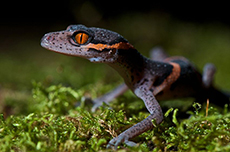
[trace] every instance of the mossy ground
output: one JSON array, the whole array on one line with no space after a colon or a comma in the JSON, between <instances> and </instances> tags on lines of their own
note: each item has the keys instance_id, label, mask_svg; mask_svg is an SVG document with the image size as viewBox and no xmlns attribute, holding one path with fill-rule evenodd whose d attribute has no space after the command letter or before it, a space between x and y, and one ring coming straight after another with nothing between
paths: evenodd
<instances>
[{"instance_id":1,"label":"mossy ground","mask_svg":"<svg viewBox=\"0 0 230 152\"><path fill-rule=\"evenodd\" d=\"M74 90L69 87L65 87L60 85L55 85L45 88L39 83L34 82L33 97L33 101L29 107L32 112L26 115L14 115L4 118L4 114L0 114L0 150L3 151L111 151L105 148L108 141L129 127L147 117L148 113L144 110L144 106L137 100L133 102L131 106L124 101L130 100L133 96L128 94L124 97L119 98L111 107L105 105L97 110L94 114L89 111L90 107L83 98L84 90L91 88L87 87L79 90ZM120 145L121 151L207 151L226 151L230 150L230 114L226 105L224 112L220 112L216 109L209 106L207 111L203 110L200 104L193 103L194 111L190 111L190 118L184 119L178 119L177 113L180 110L171 108L165 112L165 120L158 127L143 134L133 139L139 146L130 148L124 145ZM78 102L80 103L76 109L74 105Z\"/></svg>"},{"instance_id":2,"label":"mossy ground","mask_svg":"<svg viewBox=\"0 0 230 152\"><path fill-rule=\"evenodd\" d=\"M82 59L56 54L43 49L39 46L40 39L46 31L34 31L40 26L30 29L27 27L22 27L22 33L18 32L20 29L11 29L11 37L4 38L0 43L1 48L0 65L0 151L112 151L105 148L108 141L134 124L146 118L148 114L142 101L138 99L129 91L111 103L100 108L94 113L90 112L92 105L87 99L97 97L112 89L122 81L118 74L107 66L102 64L94 64ZM100 26L115 30L123 35L143 54L147 56L150 48L154 46L163 46L167 52L173 55L181 55L187 57L192 61L201 69L206 62L212 62L216 65L218 70L215 81L219 88L230 89L229 75L230 55L230 31L228 27L220 24L207 24L199 25L191 23L184 23L173 20L166 16L158 16L154 14L143 15L133 14L126 14L118 19L114 19ZM161 102L165 115L164 121L156 128L141 135L132 140L138 143L137 147L128 147L125 145L120 145L120 151L230 151L230 114L227 107L218 108L213 105L208 106L208 110L206 110L206 102L202 105L196 104L193 99L181 99L181 100ZM3 35L7 27L1 27ZM183 116L189 113L188 118ZM27 34L23 33L26 28ZM115 20L117 24L112 24ZM18 39L21 35L22 39Z\"/></svg>"}]
</instances>

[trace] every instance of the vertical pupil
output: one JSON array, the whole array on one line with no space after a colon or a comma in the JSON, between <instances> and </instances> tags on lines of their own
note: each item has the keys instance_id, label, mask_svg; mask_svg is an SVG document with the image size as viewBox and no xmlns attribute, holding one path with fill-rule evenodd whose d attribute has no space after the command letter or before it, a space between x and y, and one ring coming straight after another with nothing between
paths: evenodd
<instances>
[{"instance_id":1,"label":"vertical pupil","mask_svg":"<svg viewBox=\"0 0 230 152\"><path fill-rule=\"evenodd\" d=\"M82 43L83 33L81 33L80 36L80 41L79 41L81 45Z\"/></svg>"}]
</instances>

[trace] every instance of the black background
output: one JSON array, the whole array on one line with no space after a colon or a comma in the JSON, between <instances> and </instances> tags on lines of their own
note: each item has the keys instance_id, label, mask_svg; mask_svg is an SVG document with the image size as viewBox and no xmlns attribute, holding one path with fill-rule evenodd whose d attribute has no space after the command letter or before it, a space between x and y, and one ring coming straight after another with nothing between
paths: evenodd
<instances>
[{"instance_id":1,"label":"black background","mask_svg":"<svg viewBox=\"0 0 230 152\"><path fill-rule=\"evenodd\" d=\"M99 10L102 15L102 18L106 20L107 19L113 17L119 17L121 14L129 12L147 12L153 11L170 14L174 18L185 21L202 23L211 22L218 22L230 25L229 14L229 5L226 3L207 1L209 2L192 2L188 1L184 2L176 2L158 1L153 1L149 2L139 1L136 2L132 1L123 1L119 0L115 1L107 1L99 0L95 1L91 0L90 2ZM53 24L61 22L69 22L74 23L78 22L76 18L73 14L73 11L86 2L82 0L48 1L43 1L10 1L1 3L1 24L13 25L18 24Z\"/></svg>"}]
</instances>

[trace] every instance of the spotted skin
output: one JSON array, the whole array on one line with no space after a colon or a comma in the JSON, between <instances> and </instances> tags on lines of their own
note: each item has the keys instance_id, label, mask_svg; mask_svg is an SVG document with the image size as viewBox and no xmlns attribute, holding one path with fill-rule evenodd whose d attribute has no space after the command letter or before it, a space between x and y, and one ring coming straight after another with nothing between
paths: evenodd
<instances>
[{"instance_id":1,"label":"spotted skin","mask_svg":"<svg viewBox=\"0 0 230 152\"><path fill-rule=\"evenodd\" d=\"M89 28L83 25L69 25L65 31L53 32L45 34L41 41L41 45L45 48L49 50L67 55L85 58L95 63L99 62L107 64L116 70L124 79L125 83L105 95L94 100L95 104L92 110L95 111L98 106L101 106L103 101L108 103L118 96L122 94L129 89L144 102L146 107L150 114L147 118L121 133L119 136L115 137L108 143L107 148L115 148L123 142L131 146L135 146L134 142L130 141L133 137L137 136L144 132L153 128L154 126L152 120L155 120L156 125L161 123L163 119L162 109L158 103L158 100L164 100L182 97L190 97L199 98L199 101L204 101L209 98L211 102L216 103L221 106L229 102L229 97L213 87L212 80L214 79L215 67L210 64L204 67L203 77L185 57L169 57L162 49L158 48L152 50L151 60L141 55L127 40L117 33L112 31L100 28L90 27Z\"/></svg>"}]
</instances>

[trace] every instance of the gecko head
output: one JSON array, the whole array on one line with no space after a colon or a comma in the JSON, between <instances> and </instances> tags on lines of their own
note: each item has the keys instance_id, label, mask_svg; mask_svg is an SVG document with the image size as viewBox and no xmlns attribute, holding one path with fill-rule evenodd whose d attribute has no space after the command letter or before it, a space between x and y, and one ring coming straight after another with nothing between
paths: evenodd
<instances>
[{"instance_id":1,"label":"gecko head","mask_svg":"<svg viewBox=\"0 0 230 152\"><path fill-rule=\"evenodd\" d=\"M49 50L67 55L76 56L88 59L92 62L104 62L111 63L116 61L119 57L119 50L127 50L134 49L132 45L125 39L122 36L115 32L100 28L93 27L89 28L83 25L69 25L67 29L63 31L53 32L45 34L41 40L41 46Z\"/></svg>"}]
</instances>

